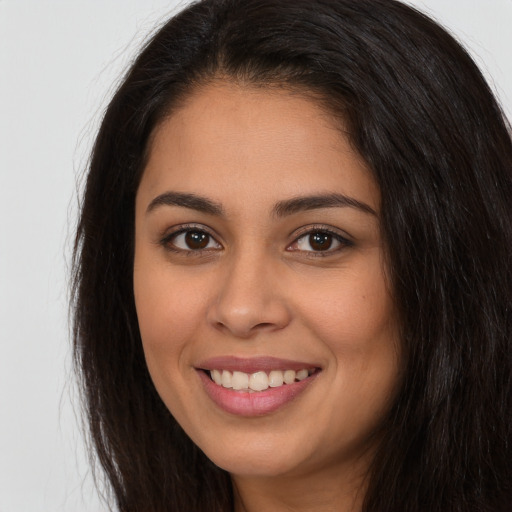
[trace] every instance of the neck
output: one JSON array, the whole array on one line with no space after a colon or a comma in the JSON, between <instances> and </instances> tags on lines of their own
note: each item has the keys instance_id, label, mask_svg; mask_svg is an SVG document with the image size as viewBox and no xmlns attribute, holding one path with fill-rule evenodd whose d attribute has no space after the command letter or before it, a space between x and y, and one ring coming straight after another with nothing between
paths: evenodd
<instances>
[{"instance_id":1,"label":"neck","mask_svg":"<svg viewBox=\"0 0 512 512\"><path fill-rule=\"evenodd\" d=\"M356 472L352 467L349 472L340 473L339 466L337 472L330 472L326 470L313 472L308 475L295 475L264 477L252 476L232 476L235 501L235 512L259 512L263 510L271 510L275 512L361 512L364 495L364 480L362 471Z\"/></svg>"}]
</instances>

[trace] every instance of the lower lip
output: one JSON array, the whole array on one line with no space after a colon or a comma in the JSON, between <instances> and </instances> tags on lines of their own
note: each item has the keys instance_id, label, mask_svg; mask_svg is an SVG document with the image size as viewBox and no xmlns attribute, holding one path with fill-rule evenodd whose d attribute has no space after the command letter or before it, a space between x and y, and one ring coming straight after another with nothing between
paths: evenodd
<instances>
[{"instance_id":1,"label":"lower lip","mask_svg":"<svg viewBox=\"0 0 512 512\"><path fill-rule=\"evenodd\" d=\"M218 385L212 381L205 371L199 370L198 373L207 394L212 401L224 411L235 415L248 417L255 416L260 416L272 413L291 402L301 394L313 381L320 372L316 372L304 380L257 392L250 393L226 388Z\"/></svg>"}]
</instances>

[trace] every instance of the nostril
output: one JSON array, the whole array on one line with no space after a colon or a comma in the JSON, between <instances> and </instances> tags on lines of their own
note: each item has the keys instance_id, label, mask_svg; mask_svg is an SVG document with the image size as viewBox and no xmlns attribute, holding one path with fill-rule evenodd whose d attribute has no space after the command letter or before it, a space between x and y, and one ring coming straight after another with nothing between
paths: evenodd
<instances>
[{"instance_id":1,"label":"nostril","mask_svg":"<svg viewBox=\"0 0 512 512\"><path fill-rule=\"evenodd\" d=\"M284 327L270 322L265 322L257 323L253 325L241 323L216 321L215 326L219 331L228 332L239 338L250 338L256 335L260 332L279 330Z\"/></svg>"},{"instance_id":2,"label":"nostril","mask_svg":"<svg viewBox=\"0 0 512 512\"><path fill-rule=\"evenodd\" d=\"M274 328L275 326L275 325L269 322L265 322L267 323L260 323L254 326L252 329L259 329Z\"/></svg>"}]
</instances>

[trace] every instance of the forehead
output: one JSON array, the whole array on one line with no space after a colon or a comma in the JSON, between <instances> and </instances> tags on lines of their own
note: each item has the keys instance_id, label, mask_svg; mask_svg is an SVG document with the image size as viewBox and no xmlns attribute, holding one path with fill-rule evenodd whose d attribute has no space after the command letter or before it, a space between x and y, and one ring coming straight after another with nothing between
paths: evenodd
<instances>
[{"instance_id":1,"label":"forehead","mask_svg":"<svg viewBox=\"0 0 512 512\"><path fill-rule=\"evenodd\" d=\"M149 149L149 157L139 190L139 194L155 195L167 189L198 193L214 198L236 192L237 197L252 201L257 194L262 199L280 200L284 197L333 191L355 196L370 203L377 211L379 199L378 189L370 171L362 158L352 147L338 120L331 116L312 99L293 91L240 85L227 82L217 82L200 88L191 94L184 103L155 129Z\"/></svg>"}]
</instances>

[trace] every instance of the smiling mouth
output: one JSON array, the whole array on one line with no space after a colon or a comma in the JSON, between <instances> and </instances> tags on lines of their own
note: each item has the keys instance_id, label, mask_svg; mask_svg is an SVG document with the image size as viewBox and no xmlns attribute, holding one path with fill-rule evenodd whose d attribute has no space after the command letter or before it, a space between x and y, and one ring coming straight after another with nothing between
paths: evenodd
<instances>
[{"instance_id":1,"label":"smiling mouth","mask_svg":"<svg viewBox=\"0 0 512 512\"><path fill-rule=\"evenodd\" d=\"M305 393L323 370L321 366L314 364L265 356L249 358L243 358L232 356L219 356L200 362L195 368L203 385L203 389L208 397L224 412L241 417L258 417L278 412L288 404L293 402Z\"/></svg>"},{"instance_id":2,"label":"smiling mouth","mask_svg":"<svg viewBox=\"0 0 512 512\"><path fill-rule=\"evenodd\" d=\"M236 391L252 393L262 392L270 388L278 388L302 381L321 370L318 368L304 368L296 371L291 369L285 370L259 371L252 373L247 373L240 371L233 371L218 369L208 370L204 370L211 380L220 387Z\"/></svg>"}]
</instances>

